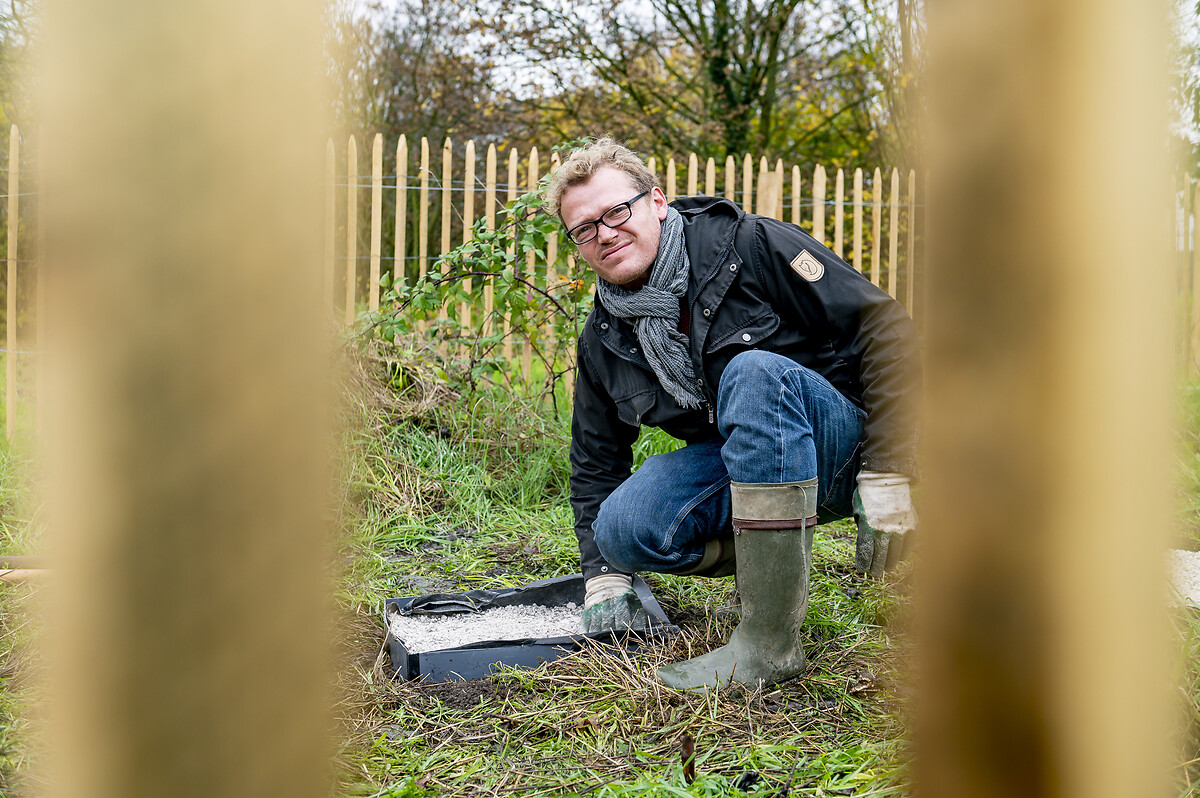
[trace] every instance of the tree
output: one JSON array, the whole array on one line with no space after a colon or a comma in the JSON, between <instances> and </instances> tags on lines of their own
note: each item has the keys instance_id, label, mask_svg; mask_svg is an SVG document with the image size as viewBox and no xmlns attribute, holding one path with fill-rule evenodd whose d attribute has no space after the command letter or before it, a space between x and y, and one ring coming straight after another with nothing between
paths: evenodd
<instances>
[{"instance_id":1,"label":"tree","mask_svg":"<svg viewBox=\"0 0 1200 798\"><path fill-rule=\"evenodd\" d=\"M872 40L867 48L877 54L875 73L879 87L879 102L875 115L881 135L879 150L884 162L915 167L921 160L922 141L920 135L925 93L925 38L924 3L920 0L893 0L873 9L866 0L867 37Z\"/></svg>"},{"instance_id":2,"label":"tree","mask_svg":"<svg viewBox=\"0 0 1200 798\"><path fill-rule=\"evenodd\" d=\"M803 161L823 135L840 141L838 149L865 152L874 136L871 110L879 88L866 30L865 9L850 0L650 0L650 14L639 13L636 6L595 0L501 0L489 23L506 43L510 71L527 76L520 102L536 111L563 137L608 128L641 149L718 156L758 151Z\"/></svg>"},{"instance_id":3,"label":"tree","mask_svg":"<svg viewBox=\"0 0 1200 798\"><path fill-rule=\"evenodd\" d=\"M12 124L27 125L32 119L33 70L29 55L33 44L36 40L39 20L33 0L9 0L6 8L0 8L0 114L6 130Z\"/></svg>"},{"instance_id":4,"label":"tree","mask_svg":"<svg viewBox=\"0 0 1200 798\"><path fill-rule=\"evenodd\" d=\"M402 133L424 135L436 143L465 131L475 132L484 126L492 137L505 135L504 117L498 112L504 101L497 90L493 46L480 32L481 21L467 0L399 0L385 9L377 3L365 14L356 16L346 9L336 16L332 33L338 116L347 129L382 133L393 140Z\"/></svg>"}]
</instances>

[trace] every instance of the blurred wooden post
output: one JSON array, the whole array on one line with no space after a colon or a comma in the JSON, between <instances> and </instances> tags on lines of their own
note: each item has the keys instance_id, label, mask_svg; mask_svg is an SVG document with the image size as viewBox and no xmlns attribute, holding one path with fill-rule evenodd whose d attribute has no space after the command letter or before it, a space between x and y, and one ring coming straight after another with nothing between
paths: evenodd
<instances>
[{"instance_id":1,"label":"blurred wooden post","mask_svg":"<svg viewBox=\"0 0 1200 798\"><path fill-rule=\"evenodd\" d=\"M916 228L916 176L915 169L910 169L908 183L907 249L907 269L906 307L910 315L915 318L915 310L914 306L917 275L915 256Z\"/></svg>"},{"instance_id":2,"label":"blurred wooden post","mask_svg":"<svg viewBox=\"0 0 1200 798\"><path fill-rule=\"evenodd\" d=\"M1192 216L1192 243L1191 284L1192 288L1190 310L1191 315L1190 322L1190 341L1189 374L1195 374L1200 373L1200 181L1198 181L1193 195Z\"/></svg>"},{"instance_id":3,"label":"blurred wooden post","mask_svg":"<svg viewBox=\"0 0 1200 798\"><path fill-rule=\"evenodd\" d=\"M929 396L918 625L917 792L926 797L1125 798L1167 796L1172 746L1164 558L1172 522L1171 256L1165 245L1167 3L1138 0L984 0L927 7L931 77L932 236L927 314Z\"/></svg>"},{"instance_id":4,"label":"blurred wooden post","mask_svg":"<svg viewBox=\"0 0 1200 798\"><path fill-rule=\"evenodd\" d=\"M115 0L101 4L66 0L45 6L39 21L38 121L44 132L51 299L47 530L55 566L44 655L48 673L50 784L38 783L37 793L85 798L324 797L332 793L327 641L332 637L325 608L333 556L324 538L332 493L325 469L334 435L323 427L329 377L321 366L332 345L322 340L326 308L321 307L323 178L322 5L314 0L215 0L181 6L149 0Z\"/></svg>"},{"instance_id":5,"label":"blurred wooden post","mask_svg":"<svg viewBox=\"0 0 1200 798\"><path fill-rule=\"evenodd\" d=\"M336 233L336 201L335 192L336 186L335 147L332 139L328 139L326 146L326 170L325 211L324 258L322 302L325 312L333 314L333 285L335 277L335 250L334 241Z\"/></svg>"},{"instance_id":6,"label":"blurred wooden post","mask_svg":"<svg viewBox=\"0 0 1200 798\"><path fill-rule=\"evenodd\" d=\"M39 191L37 202L37 227L35 276L36 328L37 353L36 358L37 374L36 397L36 432L39 438L44 434L45 427L47 386L46 347L48 320L46 295L48 286L47 271L49 267L45 256L46 250L45 236L46 200L44 192ZM39 140L37 151L38 176L44 174L45 168L46 148L43 142ZM329 304L327 300L322 307L323 312L328 312Z\"/></svg>"},{"instance_id":7,"label":"blurred wooden post","mask_svg":"<svg viewBox=\"0 0 1200 798\"><path fill-rule=\"evenodd\" d=\"M678 199L677 176L677 170L675 158L673 156L668 159L667 170L667 198L669 202Z\"/></svg>"},{"instance_id":8,"label":"blurred wooden post","mask_svg":"<svg viewBox=\"0 0 1200 798\"><path fill-rule=\"evenodd\" d=\"M695 152L689 154L688 165L687 190L687 196L696 196L698 187L698 158Z\"/></svg>"},{"instance_id":9,"label":"blurred wooden post","mask_svg":"<svg viewBox=\"0 0 1200 798\"><path fill-rule=\"evenodd\" d=\"M733 203L735 199L736 179L735 170L736 172L735 161L732 155L728 155L725 162L724 175L724 197Z\"/></svg>"},{"instance_id":10,"label":"blurred wooden post","mask_svg":"<svg viewBox=\"0 0 1200 798\"><path fill-rule=\"evenodd\" d=\"M8 165L7 230L6 339L6 436L11 442L16 428L17 295L18 291L17 268L19 249L20 134L15 124L10 127L10 141Z\"/></svg>"},{"instance_id":11,"label":"blurred wooden post","mask_svg":"<svg viewBox=\"0 0 1200 798\"><path fill-rule=\"evenodd\" d=\"M344 311L344 322L351 325L355 316L355 299L358 221L357 198L358 191L357 152L355 136L350 136L348 141L347 164L348 177L347 190L346 233L347 240L345 300Z\"/></svg>"},{"instance_id":12,"label":"blurred wooden post","mask_svg":"<svg viewBox=\"0 0 1200 798\"><path fill-rule=\"evenodd\" d=\"M705 169L705 194L709 196L714 196L716 192L715 190L716 184L716 169L715 160L711 157L707 159Z\"/></svg>"},{"instance_id":13,"label":"blurred wooden post","mask_svg":"<svg viewBox=\"0 0 1200 798\"><path fill-rule=\"evenodd\" d=\"M369 291L368 306L371 311L379 310L380 294L382 229L383 147L382 135L377 133L373 139L372 150L372 173L369 272Z\"/></svg>"}]
</instances>

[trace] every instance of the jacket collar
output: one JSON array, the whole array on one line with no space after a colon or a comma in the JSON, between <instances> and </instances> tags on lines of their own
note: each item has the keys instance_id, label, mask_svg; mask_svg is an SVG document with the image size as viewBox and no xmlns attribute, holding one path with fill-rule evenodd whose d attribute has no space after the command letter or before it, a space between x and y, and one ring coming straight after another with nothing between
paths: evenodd
<instances>
[{"instance_id":1,"label":"jacket collar","mask_svg":"<svg viewBox=\"0 0 1200 798\"><path fill-rule=\"evenodd\" d=\"M720 197L699 196L680 199L671 203L682 215L685 227L685 237L692 274L689 287L689 304L695 297L695 293L713 277L726 261L733 246L735 234L739 224L746 215L742 209L727 199Z\"/></svg>"}]
</instances>

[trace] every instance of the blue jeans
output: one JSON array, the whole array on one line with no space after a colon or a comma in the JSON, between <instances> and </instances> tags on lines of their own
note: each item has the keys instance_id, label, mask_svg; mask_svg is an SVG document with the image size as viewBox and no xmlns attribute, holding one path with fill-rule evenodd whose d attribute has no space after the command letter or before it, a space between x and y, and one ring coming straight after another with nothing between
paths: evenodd
<instances>
[{"instance_id":1,"label":"blue jeans","mask_svg":"<svg viewBox=\"0 0 1200 798\"><path fill-rule=\"evenodd\" d=\"M652 456L602 503L593 528L601 553L617 569L630 573L644 570L669 573L686 571L701 560L707 540L732 537L729 483L784 483L818 479L819 520L823 523L850 515L865 415L818 374L779 354L750 350L733 358L722 375L717 404L717 422L722 439L695 443L670 453Z\"/></svg>"}]
</instances>

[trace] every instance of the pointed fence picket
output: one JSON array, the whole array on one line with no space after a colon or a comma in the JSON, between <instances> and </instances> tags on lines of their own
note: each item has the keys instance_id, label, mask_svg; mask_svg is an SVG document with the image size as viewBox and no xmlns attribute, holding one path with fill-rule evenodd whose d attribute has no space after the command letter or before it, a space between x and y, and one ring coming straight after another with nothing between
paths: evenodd
<instances>
[{"instance_id":1,"label":"pointed fence picket","mask_svg":"<svg viewBox=\"0 0 1200 798\"><path fill-rule=\"evenodd\" d=\"M409 136L399 136L390 170L383 136L373 135L369 173L359 174L358 137L350 136L339 154L335 141L327 142L322 297L331 311L340 288L343 323L351 324L360 312L383 308L383 274L388 270L392 285L410 284L439 268L438 259L460 242L470 242L476 221L491 233L503 222L502 208L537 186L543 163L535 147L523 158L515 148L506 152L506 177L501 177L501 155L495 143L488 142L481 174L477 162L477 142L444 140L438 173L432 169L429 139L420 137L415 171L412 167ZM916 170L854 169L852 197L845 199L846 168L837 166L832 202L828 198L828 173L824 164L813 165L807 186L801 166L729 154L723 163L691 153L682 159L649 159L652 169L664 163L666 190L674 198L682 181L689 197L702 186L705 195L726 197L748 211L800 224L893 296L899 298L919 323L924 312L922 259L927 237L924 198L930 178L925 174L919 197ZM5 433L14 436L25 372L17 368L20 357L34 350L20 345L24 337L45 340L40 271L22 283L30 249L40 253L40 227L22 227L23 214L32 218L36 204L21 203L23 174L20 132L13 126L9 138L7 214L6 270ZM1187 368L1200 372L1200 217L1200 185L1189 176L1175 179L1176 214L1172 229L1179 265L1180 324L1179 359ZM464 277L465 299L444 309L439 324L420 325L427 335L435 335L451 321L481 333L504 332L503 356L524 382L535 378L534 353L516 330L521 320L496 317L495 277ZM587 274L578 267L572 247L555 234L548 239L542 258L528 252L517 264L514 250L507 254L516 274L534 287L559 297L569 313L574 310L568 297L587 294ZM571 389L571 346L562 347L561 380ZM531 332L544 344L555 331L544 322ZM434 224L440 233L438 253L430 253L429 236ZM391 268L385 270L383 252L390 236ZM847 254L846 215L849 210L853 225ZM550 172L559 167L558 153L547 159ZM27 393L40 394L40 369L35 384ZM369 201L360 201L360 192L369 189ZM679 176L679 163L686 163L686 175ZM368 252L360 269L360 249Z\"/></svg>"},{"instance_id":2,"label":"pointed fence picket","mask_svg":"<svg viewBox=\"0 0 1200 798\"><path fill-rule=\"evenodd\" d=\"M440 164L433 166L429 139L399 136L393 153L381 135L370 136L370 167L359 169L359 150L368 141L357 136L325 145L324 245L321 295L333 315L350 325L362 311L387 310L385 286L410 284L439 269L439 257L471 239L475 222L491 233L507 221L503 207L537 186L539 176L558 167L559 154L541 157L536 148L524 153L473 140L443 140ZM691 154L649 159L671 196L724 196L746 210L799 224L906 306L920 325L924 315L923 260L928 235L925 202L930 177L909 169L873 167L869 169L819 164L809 167L742 153L719 159ZM10 438L18 427L18 399L41 393L38 373L31 366L29 387L18 361L34 348L21 345L25 339L44 340L40 273L25 274L36 263L25 253L41 251L35 215L37 203L20 201L33 192L21 185L33 167L23 166L20 133L14 126L9 136L7 215L6 275L5 430ZM505 335L500 351L518 382L541 379L535 351L522 336L519 319L497 317L494 276L464 277L465 300L456 297L437 322L419 325L426 335L435 337L459 324L464 330ZM1176 213L1173 236L1179 261L1180 333L1177 345L1181 364L1200 373L1200 262L1197 258L1199 186L1189 175L1175 180ZM574 312L571 296L587 297L590 277L576 260L573 246L555 234L541 253L507 253L515 274L530 283L529 296L545 291L557 297L567 312ZM570 390L572 346L558 346L562 362L551 365ZM545 345L556 332L544 321L523 332ZM460 341L438 345L443 356L464 351ZM430 245L430 234L438 234L436 253ZM847 198L847 176L854 181Z\"/></svg>"},{"instance_id":3,"label":"pointed fence picket","mask_svg":"<svg viewBox=\"0 0 1200 798\"><path fill-rule=\"evenodd\" d=\"M398 136L393 152L381 134L370 135L370 164L360 168L360 151L369 141L357 135L325 144L324 242L321 296L333 315L350 325L365 311L387 310L385 288L413 283L443 269L438 260L460 243L470 242L476 221L489 233L508 222L502 211L523 194L535 188L544 169L556 170L560 159L556 152L543 160L535 147L523 155L513 148L502 154L494 142L488 142L480 169L477 140L443 140L440 163L433 165L432 143L425 137ZM903 300L914 316L918 313L919 254L923 251L924 208L916 193L916 172L909 171L907 197L900 196L901 171L893 168L886 203L880 168L869 179L856 169L853 203L844 201L844 168L838 167L833 201L827 199L827 169L818 163L809 170L760 155L728 155L723 160L691 154L649 160L653 169L663 168L664 186L670 197L721 194L747 211L810 226L815 238L841 252L845 249L845 215L848 204L855 209L855 230L849 260ZM556 331L546 322L521 331L521 320L496 316L496 276L463 277L465 300L458 298L443 309L438 320L417 325L424 335L436 338L455 328L505 335L500 353L521 381L538 380L534 349L521 335L534 335L534 343L547 343ZM529 282L528 296L545 291L557 297L568 313L574 311L571 297L587 297L590 277L577 263L573 247L553 234L541 253L507 253L515 277ZM27 334L41 341L40 279L19 290L6 290L6 433L14 435L22 374L17 368L21 341ZM15 128L10 133L7 209L7 286L20 288L22 253L38 242L20 226L22 214L33 213L21 204L20 134ZM570 390L572 346L557 346L561 362L549 365ZM444 340L435 349L445 357L465 352L461 341ZM863 190L872 192L872 226L862 228ZM30 309L19 304L21 291L36 296ZM885 236L888 242L886 273L879 253ZM871 246L870 264L863 264L863 251ZM578 319L569 334L578 335ZM436 252L429 236L437 235ZM21 327L24 319L37 326Z\"/></svg>"}]
</instances>

